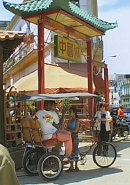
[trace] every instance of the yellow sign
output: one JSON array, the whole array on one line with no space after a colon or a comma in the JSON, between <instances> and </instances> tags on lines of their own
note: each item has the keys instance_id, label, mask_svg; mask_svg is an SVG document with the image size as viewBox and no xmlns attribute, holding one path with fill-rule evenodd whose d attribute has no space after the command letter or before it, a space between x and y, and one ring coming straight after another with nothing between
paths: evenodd
<instances>
[{"instance_id":1,"label":"yellow sign","mask_svg":"<svg viewBox=\"0 0 130 185\"><path fill-rule=\"evenodd\" d=\"M80 45L67 39L60 37L57 35L55 35L54 38L54 56L57 57L72 61L79 62L81 62L81 49Z\"/></svg>"}]
</instances>

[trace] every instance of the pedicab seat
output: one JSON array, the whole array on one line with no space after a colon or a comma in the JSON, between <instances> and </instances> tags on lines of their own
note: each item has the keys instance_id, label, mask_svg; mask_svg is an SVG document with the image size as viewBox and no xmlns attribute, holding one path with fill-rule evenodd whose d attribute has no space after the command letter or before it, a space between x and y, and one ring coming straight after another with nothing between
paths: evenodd
<instances>
[{"instance_id":1,"label":"pedicab seat","mask_svg":"<svg viewBox=\"0 0 130 185\"><path fill-rule=\"evenodd\" d=\"M59 142L58 142L57 138L46 140L42 141L42 136L40 124L38 120L39 119L32 119L22 118L21 120L21 124L22 130L24 137L26 143L30 143L35 146L40 146L41 148L41 146L45 148L51 147L55 147Z\"/></svg>"}]
</instances>

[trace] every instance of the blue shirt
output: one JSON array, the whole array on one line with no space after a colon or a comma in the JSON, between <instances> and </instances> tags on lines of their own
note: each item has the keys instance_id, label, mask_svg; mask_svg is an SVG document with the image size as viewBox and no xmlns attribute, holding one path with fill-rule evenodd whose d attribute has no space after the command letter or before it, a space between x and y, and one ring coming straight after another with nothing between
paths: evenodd
<instances>
[{"instance_id":1,"label":"blue shirt","mask_svg":"<svg viewBox=\"0 0 130 185\"><path fill-rule=\"evenodd\" d=\"M76 128L76 119L72 122L71 123L69 119L68 123L68 129L73 130Z\"/></svg>"}]
</instances>

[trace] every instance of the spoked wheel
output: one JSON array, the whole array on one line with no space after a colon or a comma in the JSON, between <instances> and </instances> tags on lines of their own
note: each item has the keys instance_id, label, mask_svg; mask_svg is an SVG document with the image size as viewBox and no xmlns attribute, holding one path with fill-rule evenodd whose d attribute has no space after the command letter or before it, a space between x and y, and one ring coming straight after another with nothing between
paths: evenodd
<instances>
[{"instance_id":1,"label":"spoked wheel","mask_svg":"<svg viewBox=\"0 0 130 185\"><path fill-rule=\"evenodd\" d=\"M38 149L36 148L32 149L31 149L27 151L23 158L23 167L27 174L28 174L33 176L38 174L37 167L38 162L40 158L44 153L44 150L41 148Z\"/></svg>"},{"instance_id":2,"label":"spoked wheel","mask_svg":"<svg viewBox=\"0 0 130 185\"><path fill-rule=\"evenodd\" d=\"M40 159L38 163L38 173L40 177L44 180L50 181L55 179L59 177L59 176L62 172L63 171L63 167L62 158L57 154L53 152L52 153L48 153L43 155Z\"/></svg>"},{"instance_id":3,"label":"spoked wheel","mask_svg":"<svg viewBox=\"0 0 130 185\"><path fill-rule=\"evenodd\" d=\"M114 128L112 133L111 136L111 142L114 140L117 134L117 128Z\"/></svg>"},{"instance_id":4,"label":"spoked wheel","mask_svg":"<svg viewBox=\"0 0 130 185\"><path fill-rule=\"evenodd\" d=\"M84 165L87 161L87 159L86 154L81 154L79 160L82 165Z\"/></svg>"},{"instance_id":5,"label":"spoked wheel","mask_svg":"<svg viewBox=\"0 0 130 185\"><path fill-rule=\"evenodd\" d=\"M93 152L93 160L96 164L98 166L102 168L106 168L110 166L115 162L117 153L116 154L116 150L115 148L111 143L107 142L102 142L98 144L95 148Z\"/></svg>"}]
</instances>

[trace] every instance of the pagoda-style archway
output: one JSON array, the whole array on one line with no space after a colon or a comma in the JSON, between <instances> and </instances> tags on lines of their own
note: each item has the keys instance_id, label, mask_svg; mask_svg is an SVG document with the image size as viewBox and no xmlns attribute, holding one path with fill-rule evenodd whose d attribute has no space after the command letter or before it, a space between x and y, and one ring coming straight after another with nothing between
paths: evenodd
<instances>
[{"instance_id":1,"label":"pagoda-style archway","mask_svg":"<svg viewBox=\"0 0 130 185\"><path fill-rule=\"evenodd\" d=\"M44 83L45 76L44 73L44 31L43 33L44 28L46 28L50 30L60 34L67 38L68 34L70 39L80 39L86 42L87 44L87 71L86 78L88 74L88 91L89 93L93 93L92 82L93 84L93 65L92 52L91 39L92 37L104 35L105 32L110 29L117 27L117 23L109 23L101 20L89 14L88 13L69 1L70 0L47 0L49 1L43 0L38 0L40 1L35 0L27 1L21 4L16 4L12 3L4 2L3 3L6 9L17 15L23 17L21 18L25 20L38 25L38 93L44 93L45 88ZM93 104L92 99L89 99L89 113L92 114L93 112ZM107 93L104 97L108 97ZM108 91L104 91L107 92L108 94Z\"/></svg>"}]
</instances>

